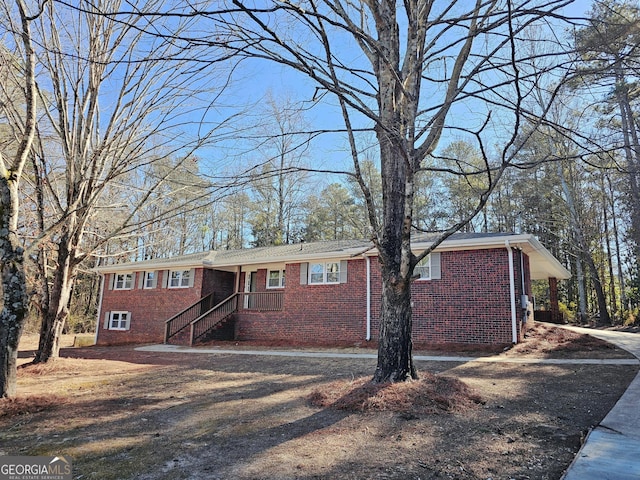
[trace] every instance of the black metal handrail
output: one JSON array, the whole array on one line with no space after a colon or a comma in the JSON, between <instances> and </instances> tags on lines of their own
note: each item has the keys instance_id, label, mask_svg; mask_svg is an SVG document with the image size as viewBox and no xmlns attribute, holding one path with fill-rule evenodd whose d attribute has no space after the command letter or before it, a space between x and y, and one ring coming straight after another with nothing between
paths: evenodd
<instances>
[{"instance_id":1,"label":"black metal handrail","mask_svg":"<svg viewBox=\"0 0 640 480\"><path fill-rule=\"evenodd\" d=\"M193 321L199 317L205 312L209 311L213 302L213 293L211 293L172 317L165 322L165 328L164 343L168 343L168 340L190 325Z\"/></svg>"},{"instance_id":2,"label":"black metal handrail","mask_svg":"<svg viewBox=\"0 0 640 480\"><path fill-rule=\"evenodd\" d=\"M238 294L235 293L212 308L208 311L197 318L190 323L191 328L190 335L190 345L193 346L196 341L208 333L217 325L237 311L238 301Z\"/></svg>"}]
</instances>

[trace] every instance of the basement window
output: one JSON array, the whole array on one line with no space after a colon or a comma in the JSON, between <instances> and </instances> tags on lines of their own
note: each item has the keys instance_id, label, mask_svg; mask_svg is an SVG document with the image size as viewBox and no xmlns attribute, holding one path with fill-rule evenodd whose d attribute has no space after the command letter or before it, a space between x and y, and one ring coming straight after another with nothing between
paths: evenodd
<instances>
[{"instance_id":1,"label":"basement window","mask_svg":"<svg viewBox=\"0 0 640 480\"><path fill-rule=\"evenodd\" d=\"M109 321L109 330L118 330L122 331L125 330L129 330L131 313L124 311L114 311L110 312Z\"/></svg>"}]
</instances>

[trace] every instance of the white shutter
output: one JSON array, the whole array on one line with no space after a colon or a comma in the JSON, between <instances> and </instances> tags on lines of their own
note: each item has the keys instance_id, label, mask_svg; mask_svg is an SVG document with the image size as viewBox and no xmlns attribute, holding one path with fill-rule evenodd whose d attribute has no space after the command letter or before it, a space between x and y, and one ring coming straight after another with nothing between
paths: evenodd
<instances>
[{"instance_id":1,"label":"white shutter","mask_svg":"<svg viewBox=\"0 0 640 480\"><path fill-rule=\"evenodd\" d=\"M110 312L105 312L104 317L103 329L106 330L110 329L109 328L110 316Z\"/></svg>"},{"instance_id":2,"label":"white shutter","mask_svg":"<svg viewBox=\"0 0 640 480\"><path fill-rule=\"evenodd\" d=\"M308 263L301 263L300 266L300 284L305 286L308 282Z\"/></svg>"},{"instance_id":3,"label":"white shutter","mask_svg":"<svg viewBox=\"0 0 640 480\"><path fill-rule=\"evenodd\" d=\"M347 260L343 260L341 261L340 262L340 283L347 283L347 267L348 263Z\"/></svg>"},{"instance_id":4,"label":"white shutter","mask_svg":"<svg viewBox=\"0 0 640 480\"><path fill-rule=\"evenodd\" d=\"M138 279L138 289L142 289L144 288L144 284L146 277L146 272L142 271L144 272L139 272Z\"/></svg>"},{"instance_id":5,"label":"white shutter","mask_svg":"<svg viewBox=\"0 0 640 480\"><path fill-rule=\"evenodd\" d=\"M189 272L189 288L193 288L195 279L195 274L196 272L195 268L192 268Z\"/></svg>"}]
</instances>

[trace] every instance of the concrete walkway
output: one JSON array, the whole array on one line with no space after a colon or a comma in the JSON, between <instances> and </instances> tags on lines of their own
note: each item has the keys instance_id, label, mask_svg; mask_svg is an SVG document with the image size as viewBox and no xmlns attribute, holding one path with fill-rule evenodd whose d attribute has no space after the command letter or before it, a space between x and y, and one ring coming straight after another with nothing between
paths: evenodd
<instances>
[{"instance_id":1,"label":"concrete walkway","mask_svg":"<svg viewBox=\"0 0 640 480\"><path fill-rule=\"evenodd\" d=\"M372 353L342 353L330 351L292 350L253 350L198 347L162 344L144 346L134 348L138 351L168 353L215 354L248 355L309 358L376 359L378 354ZM612 365L638 365L640 361L636 359L565 359L531 358L505 357L498 356L476 357L454 356L436 356L414 355L413 360L418 361L432 361L465 363L470 362L495 363L544 364L568 365L573 364Z\"/></svg>"},{"instance_id":2,"label":"concrete walkway","mask_svg":"<svg viewBox=\"0 0 640 480\"><path fill-rule=\"evenodd\" d=\"M640 372L613 408L598 426L589 433L581 449L561 480L640 480ZM497 356L481 357L446 356L425 356L415 355L414 360L419 361L523 363L562 364L589 364L638 365L640 357L640 334L596 330L576 327L561 326L574 331L591 335L614 344L632 353L637 359L611 359L607 360L587 359L526 359L514 357L510 358ZM158 352L282 356L291 357L322 358L377 358L377 354L359 353L341 353L328 351L264 350L242 350L166 345L151 345L135 348L141 351Z\"/></svg>"},{"instance_id":3,"label":"concrete walkway","mask_svg":"<svg viewBox=\"0 0 640 480\"><path fill-rule=\"evenodd\" d=\"M590 432L581 449L565 474L562 480L640 480L640 374L638 374L620 399L599 425ZM568 329L602 339L614 344L628 351L640 359L640 334L598 330L564 326Z\"/></svg>"}]
</instances>

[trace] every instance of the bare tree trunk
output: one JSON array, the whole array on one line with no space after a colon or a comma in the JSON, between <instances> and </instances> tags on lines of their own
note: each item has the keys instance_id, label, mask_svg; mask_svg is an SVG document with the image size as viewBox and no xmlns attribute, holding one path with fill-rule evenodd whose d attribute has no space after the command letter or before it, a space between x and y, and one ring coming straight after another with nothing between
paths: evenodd
<instances>
[{"instance_id":1,"label":"bare tree trunk","mask_svg":"<svg viewBox=\"0 0 640 480\"><path fill-rule=\"evenodd\" d=\"M565 199L570 213L569 218L572 230L583 258L587 263L592 275L599 311L599 317L598 324L607 325L611 323L606 299L598 270L591 254L581 226L573 195L567 183L561 161L557 165L558 174Z\"/></svg>"},{"instance_id":2,"label":"bare tree trunk","mask_svg":"<svg viewBox=\"0 0 640 480\"><path fill-rule=\"evenodd\" d=\"M39 347L33 363L42 363L59 357L60 339L69 311L69 304L75 277L75 268L71 265L72 260L70 252L70 243L68 235L64 235L63 239L59 243L57 265L54 273L52 289L49 294L49 302L45 309L40 332Z\"/></svg>"},{"instance_id":3,"label":"bare tree trunk","mask_svg":"<svg viewBox=\"0 0 640 480\"><path fill-rule=\"evenodd\" d=\"M609 221L607 195L604 186L604 182L602 182L601 187L602 188L603 200L602 206L603 210L604 238L607 255L607 272L609 276L610 285L609 288L609 299L612 313L617 313L618 309L617 297L615 285L615 281L616 279L613 268L613 257L611 245L611 233L609 227Z\"/></svg>"},{"instance_id":4,"label":"bare tree trunk","mask_svg":"<svg viewBox=\"0 0 640 480\"><path fill-rule=\"evenodd\" d=\"M627 165L627 175L629 183L629 205L631 220L631 238L633 239L634 265L636 270L640 272L640 186L638 180L638 176L640 172L640 143L638 137L628 94L628 87L625 81L625 74L621 66L618 63L615 68L616 74L616 86L615 90L620 112L624 144L624 149Z\"/></svg>"},{"instance_id":5,"label":"bare tree trunk","mask_svg":"<svg viewBox=\"0 0 640 480\"><path fill-rule=\"evenodd\" d=\"M92 275L90 284L89 295L86 304L84 305L84 309L83 313L85 317L89 317L92 313L92 310L95 306L96 298L99 294L99 288L100 284L99 280L99 276L97 275ZM203 251L207 249L203 244ZM95 267L98 266L96 261Z\"/></svg>"},{"instance_id":6,"label":"bare tree trunk","mask_svg":"<svg viewBox=\"0 0 640 480\"><path fill-rule=\"evenodd\" d=\"M394 146L385 131L378 131L382 161L383 217L382 233L379 248L382 267L382 293L377 367L372 380L377 383L405 381L410 378L417 379L417 374L412 359L412 340L411 278L414 266L411 248L411 233L413 213L413 172L408 161L404 162L402 149ZM391 97L395 94L391 91L386 91ZM385 85L394 85L393 80ZM387 111L387 115L394 113Z\"/></svg>"},{"instance_id":7,"label":"bare tree trunk","mask_svg":"<svg viewBox=\"0 0 640 480\"><path fill-rule=\"evenodd\" d=\"M586 288L584 270L582 264L582 259L580 253L576 257L576 277L578 296L578 323L583 324L587 323L587 311Z\"/></svg>"},{"instance_id":8,"label":"bare tree trunk","mask_svg":"<svg viewBox=\"0 0 640 480\"><path fill-rule=\"evenodd\" d=\"M381 246L382 280L382 292L380 322L380 337L378 349L378 361L373 381L378 383L403 381L410 378L417 379L417 373L413 364L412 351L412 340L411 276L413 271L412 256L410 245L410 224L405 224L401 231L393 231L392 227L398 223L385 222L387 227ZM399 208L391 208L387 215L410 218L410 213L405 214L405 208L404 201L393 202L385 201L385 206L391 206L395 205ZM402 196L403 188L399 188L397 195Z\"/></svg>"},{"instance_id":9,"label":"bare tree trunk","mask_svg":"<svg viewBox=\"0 0 640 480\"><path fill-rule=\"evenodd\" d=\"M418 378L412 358L412 314L410 288L410 282L403 281L397 282L383 281L382 292L380 336L378 351L378 361L373 381L378 383L387 382L395 382ZM383 278L392 277L393 273L383 267Z\"/></svg>"},{"instance_id":10,"label":"bare tree trunk","mask_svg":"<svg viewBox=\"0 0 640 480\"><path fill-rule=\"evenodd\" d=\"M285 156L283 151L280 155L280 161L279 170L277 178L277 196L278 200L277 213L277 233L278 237L276 241L284 244L288 243L289 232L285 230L285 194L284 190L285 184L285 177L284 173L285 163Z\"/></svg>"},{"instance_id":11,"label":"bare tree trunk","mask_svg":"<svg viewBox=\"0 0 640 480\"><path fill-rule=\"evenodd\" d=\"M598 321L598 325L610 325L611 321L606 298L600 275L591 254L587 251L585 254L585 259L592 273L594 286L599 312ZM588 247L585 244L583 248Z\"/></svg>"},{"instance_id":12,"label":"bare tree trunk","mask_svg":"<svg viewBox=\"0 0 640 480\"><path fill-rule=\"evenodd\" d=\"M609 291L609 300L611 307L610 307L613 314L618 314L618 301L616 289L616 276L614 272L613 263L613 253L611 245L610 234L609 230L610 229L606 228L605 234L607 257L607 271L609 278L610 282Z\"/></svg>"},{"instance_id":13,"label":"bare tree trunk","mask_svg":"<svg viewBox=\"0 0 640 480\"><path fill-rule=\"evenodd\" d=\"M20 338L24 325L28 299L26 289L23 250L19 243L16 233L13 218L17 217L18 201L17 182L3 175L0 179L0 235L2 303L2 310L0 314L0 397L14 397L16 393L16 379L18 348Z\"/></svg>"},{"instance_id":14,"label":"bare tree trunk","mask_svg":"<svg viewBox=\"0 0 640 480\"><path fill-rule=\"evenodd\" d=\"M607 181L610 195L608 197L609 204L611 208L612 216L612 225L616 255L617 269L617 274L620 287L620 301L621 309L624 310L628 308L625 287L626 289L625 282L620 244L619 231L618 233L616 207L613 187L611 183L611 178L607 175Z\"/></svg>"},{"instance_id":15,"label":"bare tree trunk","mask_svg":"<svg viewBox=\"0 0 640 480\"><path fill-rule=\"evenodd\" d=\"M16 396L16 380L18 347L26 316L28 300L24 267L24 250L20 243L17 232L18 228L19 200L18 189L22 171L30 153L35 135L36 117L35 57L31 42L31 31L26 6L22 0L15 0L20 14L21 24L21 39L24 46L24 93L26 104L26 112L20 146L12 163L8 165L0 152L0 270L2 293L2 310L0 314L0 398Z\"/></svg>"},{"instance_id":16,"label":"bare tree trunk","mask_svg":"<svg viewBox=\"0 0 640 480\"><path fill-rule=\"evenodd\" d=\"M48 250L45 245L39 245L36 263L37 274L32 288L34 293L31 299L32 305L37 309L42 329L42 324L49 301L48 264ZM36 155L31 155L31 162L34 174L33 174L36 187L35 191L36 193L37 217L39 233L41 236L45 231L45 204L44 195L45 189L40 167ZM38 147L42 149L42 142L38 142Z\"/></svg>"}]
</instances>

